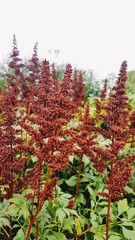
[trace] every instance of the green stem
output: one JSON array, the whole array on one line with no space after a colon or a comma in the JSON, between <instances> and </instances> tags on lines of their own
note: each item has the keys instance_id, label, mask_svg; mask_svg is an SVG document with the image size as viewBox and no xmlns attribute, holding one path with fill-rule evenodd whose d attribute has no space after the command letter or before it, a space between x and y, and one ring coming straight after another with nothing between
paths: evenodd
<instances>
[{"instance_id":1,"label":"green stem","mask_svg":"<svg viewBox=\"0 0 135 240\"><path fill-rule=\"evenodd\" d=\"M88 226L88 228L80 234L76 236L78 236L79 237L87 233L88 232L92 232L90 228L90 226Z\"/></svg>"},{"instance_id":2,"label":"green stem","mask_svg":"<svg viewBox=\"0 0 135 240\"><path fill-rule=\"evenodd\" d=\"M1 226L1 228L5 233L7 237L8 240L10 236L3 226Z\"/></svg>"}]
</instances>

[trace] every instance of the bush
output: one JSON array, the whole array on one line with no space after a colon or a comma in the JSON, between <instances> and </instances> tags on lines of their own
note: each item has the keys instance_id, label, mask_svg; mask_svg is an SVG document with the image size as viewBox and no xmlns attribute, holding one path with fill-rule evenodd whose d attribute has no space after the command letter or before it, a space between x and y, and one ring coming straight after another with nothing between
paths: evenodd
<instances>
[{"instance_id":1,"label":"bush","mask_svg":"<svg viewBox=\"0 0 135 240\"><path fill-rule=\"evenodd\" d=\"M134 112L128 102L128 98L126 94L127 68L126 60L122 63L117 81L108 94L106 81L97 101L86 100L84 92L83 74L73 70L71 65L67 64L61 81L57 81L57 72L54 66L50 66L48 60L39 61L37 53L37 45L35 45L33 56L27 65L20 59L16 41L14 36L14 45L9 64L9 71L5 75L7 83L2 89L0 96L0 169L1 173L0 182L1 201L0 210L0 217L1 239L37 239L48 240L85 239L103 240L114 239L133 239L134 234L135 214L134 202L135 194L134 190L135 130ZM78 83L82 87L78 89Z\"/></svg>"}]
</instances>

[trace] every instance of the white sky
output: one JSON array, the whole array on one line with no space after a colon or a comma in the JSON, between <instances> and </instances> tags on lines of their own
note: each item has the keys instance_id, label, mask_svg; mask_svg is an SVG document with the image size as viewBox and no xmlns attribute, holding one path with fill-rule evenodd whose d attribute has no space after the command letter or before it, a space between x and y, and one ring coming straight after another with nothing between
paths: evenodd
<instances>
[{"instance_id":1,"label":"white sky","mask_svg":"<svg viewBox=\"0 0 135 240\"><path fill-rule=\"evenodd\" d=\"M118 73L121 64L123 60L128 60L128 70L134 70L135 68L135 0L0 0L0 59L3 59L6 54L12 51L12 42L13 34L16 35L19 51L21 56L30 56L32 53L34 44L38 41L39 45L39 56L59 62L69 62L79 67L83 67L87 69L92 69L101 77L106 77L110 72ZM60 49L59 55L55 58L54 54L50 55L47 51L51 49L53 53L55 49Z\"/></svg>"}]
</instances>

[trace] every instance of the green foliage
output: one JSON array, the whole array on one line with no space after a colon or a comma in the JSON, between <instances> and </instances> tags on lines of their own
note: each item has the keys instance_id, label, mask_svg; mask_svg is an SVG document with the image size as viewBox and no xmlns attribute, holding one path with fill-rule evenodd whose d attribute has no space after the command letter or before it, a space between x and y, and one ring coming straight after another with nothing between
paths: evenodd
<instances>
[{"instance_id":1,"label":"green foliage","mask_svg":"<svg viewBox=\"0 0 135 240\"><path fill-rule=\"evenodd\" d=\"M119 200L118 205L118 216L122 214L122 213L127 211L128 210L128 206L127 199L122 199L124 200Z\"/></svg>"},{"instance_id":2,"label":"green foliage","mask_svg":"<svg viewBox=\"0 0 135 240\"><path fill-rule=\"evenodd\" d=\"M134 98L135 94L135 70L131 71L129 71L128 74L127 89L127 94L129 98L129 102L132 107L134 107L135 105L135 96Z\"/></svg>"},{"instance_id":3,"label":"green foliage","mask_svg":"<svg viewBox=\"0 0 135 240\"><path fill-rule=\"evenodd\" d=\"M57 73L57 77L58 81L62 81L63 76L64 72L64 67L60 67L62 68L58 67Z\"/></svg>"},{"instance_id":4,"label":"green foliage","mask_svg":"<svg viewBox=\"0 0 135 240\"><path fill-rule=\"evenodd\" d=\"M127 89L127 93L130 94L135 95L135 70L133 71L129 71L128 74Z\"/></svg>"},{"instance_id":5,"label":"green foliage","mask_svg":"<svg viewBox=\"0 0 135 240\"><path fill-rule=\"evenodd\" d=\"M56 190L56 197L50 201L45 201L37 218L39 229L39 239L60 239L64 240L69 239L76 239L77 235L79 239L89 240L88 239L98 240L105 239L105 222L107 210L107 199L97 194L104 190L104 176L96 174L90 162L89 158L84 155L83 160L83 166L78 194L75 205L75 209L69 208L70 202L73 199L76 187L76 183L78 174L79 159L73 158L70 168L68 172L63 171L63 181L59 181ZM27 199L25 196L31 192L30 190L22 192L21 194L14 194L13 198L6 200L1 204L0 213L0 227L2 231L1 238L6 230L6 227L10 227L10 216L13 220L13 226L14 240L21 239L25 239L27 229L30 215L31 200ZM131 201L128 197L116 202L112 202L111 206L110 225L111 223L110 239L114 240L125 239L130 239L132 240L135 232L135 208ZM35 239L36 227L36 222L32 228L31 239ZM127 189L130 195L130 190L134 191L128 186ZM37 203L35 199L34 209ZM71 175L74 171L74 177ZM90 230L88 230L90 225Z\"/></svg>"},{"instance_id":6,"label":"green foliage","mask_svg":"<svg viewBox=\"0 0 135 240\"><path fill-rule=\"evenodd\" d=\"M25 240L25 234L23 230L21 229L19 229L16 235L13 239L14 240Z\"/></svg>"},{"instance_id":7,"label":"green foliage","mask_svg":"<svg viewBox=\"0 0 135 240\"><path fill-rule=\"evenodd\" d=\"M79 219L76 219L75 223L76 225L76 229L78 236L82 234L84 230L86 230L90 224L92 231L84 233L85 239L105 239L105 235L106 229L105 225L107 210L107 199L103 197L98 194L99 192L104 191L104 182L105 180L103 175L96 174L90 162L89 158L84 155L83 158L83 168L81 173L81 177L78 195L76 199L76 209L78 209L78 213L81 218L84 222L79 225ZM111 227L110 235L109 239L114 239L118 240L121 239L125 239L126 236L130 237L130 234L134 234L135 222L135 209L132 205L130 198L130 194L134 192L128 185L126 189L127 189L127 194L125 198L116 202L112 202L111 205L110 221ZM78 172L79 159L74 158L71 163L70 167L70 171L66 172L66 175L63 171L63 176L65 180L60 182L60 185L64 191L68 192L72 195L75 191L76 186L75 183L77 178ZM70 224L70 233L71 229L72 224ZM74 178L72 175L74 172ZM67 185L69 186L67 189Z\"/></svg>"},{"instance_id":8,"label":"green foliage","mask_svg":"<svg viewBox=\"0 0 135 240\"><path fill-rule=\"evenodd\" d=\"M99 95L99 93L101 88L101 84L96 78L93 72L89 70L88 71L84 71L83 74L84 82L85 86L85 90L86 96L87 98L98 97Z\"/></svg>"}]
</instances>

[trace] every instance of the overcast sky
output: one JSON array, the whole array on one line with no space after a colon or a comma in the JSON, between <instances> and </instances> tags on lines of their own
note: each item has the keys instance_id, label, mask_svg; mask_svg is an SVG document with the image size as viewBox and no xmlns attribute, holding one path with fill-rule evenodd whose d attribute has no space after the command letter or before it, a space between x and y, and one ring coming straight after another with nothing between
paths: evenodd
<instances>
[{"instance_id":1,"label":"overcast sky","mask_svg":"<svg viewBox=\"0 0 135 240\"><path fill-rule=\"evenodd\" d=\"M0 0L0 60L7 54L12 51L12 42L13 34L16 35L19 51L21 56L29 56L32 54L33 46L37 41L39 44L39 56L44 58L51 59L58 62L69 62L77 66L92 69L101 77L106 77L110 72L118 73L121 64L123 60L128 60L128 70L134 70L135 68L135 0ZM59 49L60 51L56 59L54 52L55 49ZM52 54L48 53L50 49Z\"/></svg>"}]
</instances>

